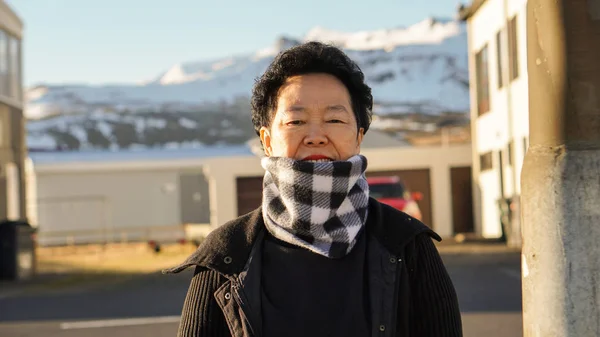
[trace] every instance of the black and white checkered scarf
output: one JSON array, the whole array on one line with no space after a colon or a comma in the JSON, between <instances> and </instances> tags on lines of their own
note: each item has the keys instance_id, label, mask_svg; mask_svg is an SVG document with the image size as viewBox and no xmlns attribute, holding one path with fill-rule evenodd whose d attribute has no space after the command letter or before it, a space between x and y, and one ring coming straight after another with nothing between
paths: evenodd
<instances>
[{"instance_id":1,"label":"black and white checkered scarf","mask_svg":"<svg viewBox=\"0 0 600 337\"><path fill-rule=\"evenodd\" d=\"M300 161L282 157L266 157L262 159L262 166L266 170L263 182L263 196L262 207L265 224L271 234L281 240L310 250L316 253L332 258L342 257L351 251L355 244L358 235L364 227L366 221L369 195L369 188L364 174L367 167L367 159L361 155L356 155L345 161L317 162Z\"/></svg>"}]
</instances>

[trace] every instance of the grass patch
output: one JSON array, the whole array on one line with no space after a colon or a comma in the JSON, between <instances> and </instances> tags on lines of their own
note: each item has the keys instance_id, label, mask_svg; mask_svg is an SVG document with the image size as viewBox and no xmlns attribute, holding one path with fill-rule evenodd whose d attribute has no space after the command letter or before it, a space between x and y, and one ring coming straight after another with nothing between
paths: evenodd
<instances>
[{"instance_id":1,"label":"grass patch","mask_svg":"<svg viewBox=\"0 0 600 337\"><path fill-rule=\"evenodd\" d=\"M174 266L184 261L197 248L191 244L164 245L158 254L147 245L126 245L108 246L99 248L83 247L56 247L48 248L42 247L37 250L36 273L33 279L20 281L0 281L0 297L27 294L33 294L57 291L77 289L82 287L99 286L104 287L140 276L156 273L163 269Z\"/></svg>"},{"instance_id":2,"label":"grass patch","mask_svg":"<svg viewBox=\"0 0 600 337\"><path fill-rule=\"evenodd\" d=\"M49 253L42 248L37 253L38 273L89 273L93 274L104 273L151 273L172 266L181 262L188 256L193 253L196 248L193 244L175 244L162 246L160 252L156 253L148 245L124 246L115 246L102 249L92 249L85 251L81 250L68 253L68 246L61 252Z\"/></svg>"}]
</instances>

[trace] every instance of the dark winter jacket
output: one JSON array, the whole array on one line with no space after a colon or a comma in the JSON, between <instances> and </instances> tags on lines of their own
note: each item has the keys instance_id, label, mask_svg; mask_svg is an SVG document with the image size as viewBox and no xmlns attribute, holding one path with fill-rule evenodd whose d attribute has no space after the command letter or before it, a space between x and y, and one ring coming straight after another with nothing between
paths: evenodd
<instances>
[{"instance_id":1,"label":"dark winter jacket","mask_svg":"<svg viewBox=\"0 0 600 337\"><path fill-rule=\"evenodd\" d=\"M367 258L372 328L371 336L392 337L455 337L462 336L461 318L455 289L431 238L441 241L439 236L419 221L371 198L366 229L367 241ZM261 208L254 211L229 222L213 231L191 256L180 265L164 271L164 273L177 273L194 265L195 271L184 304L178 336L219 337L261 337L261 261L260 257L265 230Z\"/></svg>"}]
</instances>

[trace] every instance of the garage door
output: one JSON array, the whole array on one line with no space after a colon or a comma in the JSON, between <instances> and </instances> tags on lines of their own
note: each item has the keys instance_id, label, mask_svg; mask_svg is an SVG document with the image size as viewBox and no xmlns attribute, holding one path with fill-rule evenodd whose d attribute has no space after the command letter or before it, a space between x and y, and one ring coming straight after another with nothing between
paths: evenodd
<instances>
[{"instance_id":1,"label":"garage door","mask_svg":"<svg viewBox=\"0 0 600 337\"><path fill-rule=\"evenodd\" d=\"M473 206L472 191L471 167L452 167L451 172L452 202L453 212L453 224L454 234L474 232Z\"/></svg>"},{"instance_id":2,"label":"garage door","mask_svg":"<svg viewBox=\"0 0 600 337\"><path fill-rule=\"evenodd\" d=\"M416 170L405 170L383 171L367 171L366 176L369 177L392 176L398 176L405 184L411 192L419 192L423 194L423 199L417 202L422 213L424 223L432 228L433 228L432 219L432 199L430 179L430 169L418 169Z\"/></svg>"},{"instance_id":3,"label":"garage door","mask_svg":"<svg viewBox=\"0 0 600 337\"><path fill-rule=\"evenodd\" d=\"M238 178L236 179L237 193L238 215L243 215L248 213L256 209L261 205L262 197L262 188L263 176L257 177L250 177Z\"/></svg>"},{"instance_id":4,"label":"garage door","mask_svg":"<svg viewBox=\"0 0 600 337\"><path fill-rule=\"evenodd\" d=\"M423 198L418 204L423 215L423 222L432 227L432 202L430 180L430 174L429 169L420 169L418 170L379 171L367 172L366 174L368 177L373 176L399 176L405 183L408 188L413 192L422 192ZM262 186L263 176L257 177L245 177L236 179L237 191L238 215L243 215L254 210L260 206L262 199Z\"/></svg>"}]
</instances>

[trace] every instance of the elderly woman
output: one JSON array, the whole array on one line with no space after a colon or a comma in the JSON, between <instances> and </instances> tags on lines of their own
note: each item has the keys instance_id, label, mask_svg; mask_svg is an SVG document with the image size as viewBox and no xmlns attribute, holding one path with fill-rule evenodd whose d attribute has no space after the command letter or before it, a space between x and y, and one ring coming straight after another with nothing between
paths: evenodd
<instances>
[{"instance_id":1,"label":"elderly woman","mask_svg":"<svg viewBox=\"0 0 600 337\"><path fill-rule=\"evenodd\" d=\"M184 263L165 272L177 273L193 265L195 270L184 305L178 336L258 336L267 337L312 336L372 336L425 337L462 336L461 320L455 290L432 240L440 237L419 221L370 197L365 175L368 160L360 154L361 142L370 125L373 97L360 68L336 47L311 41L280 53L255 85L252 100L252 121L266 152L261 164L265 170L262 205L252 212L231 221L214 230Z\"/></svg>"}]
</instances>

